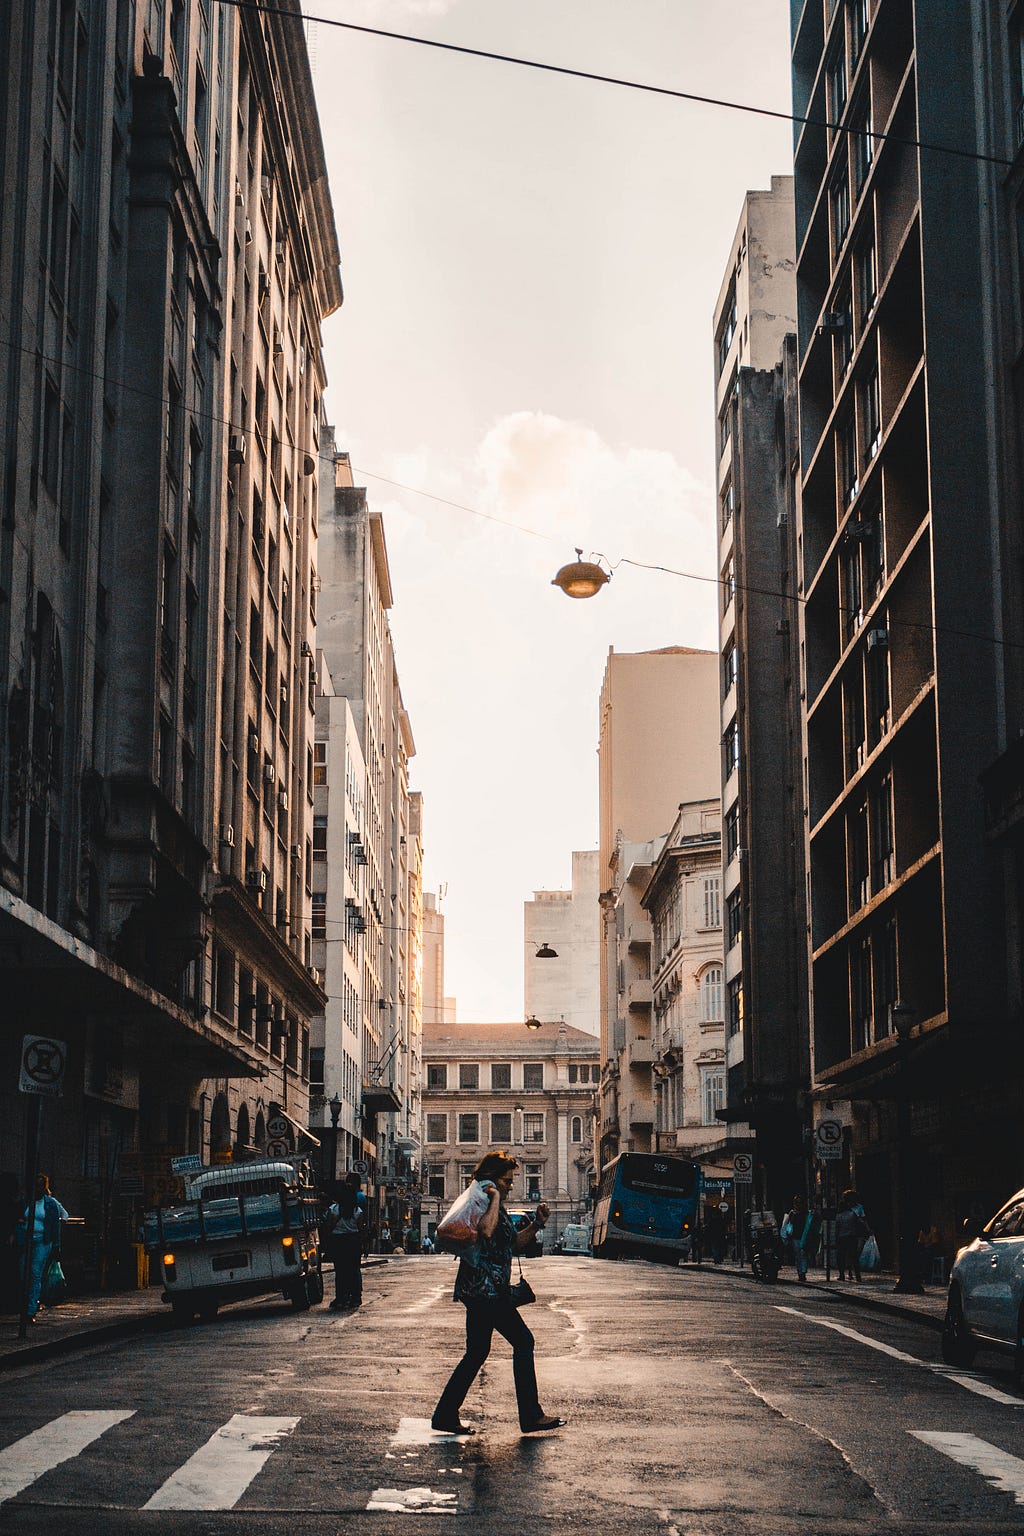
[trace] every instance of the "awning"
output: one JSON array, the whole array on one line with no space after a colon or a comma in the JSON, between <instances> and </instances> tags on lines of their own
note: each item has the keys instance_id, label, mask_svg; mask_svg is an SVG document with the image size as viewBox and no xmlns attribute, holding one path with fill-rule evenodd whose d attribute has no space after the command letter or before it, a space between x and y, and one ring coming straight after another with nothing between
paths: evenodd
<instances>
[{"instance_id":1,"label":"awning","mask_svg":"<svg viewBox=\"0 0 1024 1536\"><path fill-rule=\"evenodd\" d=\"M298 1135L304 1136L315 1147L321 1147L321 1141L305 1126L296 1120L275 1101L273 1113L279 1115L289 1123Z\"/></svg>"}]
</instances>

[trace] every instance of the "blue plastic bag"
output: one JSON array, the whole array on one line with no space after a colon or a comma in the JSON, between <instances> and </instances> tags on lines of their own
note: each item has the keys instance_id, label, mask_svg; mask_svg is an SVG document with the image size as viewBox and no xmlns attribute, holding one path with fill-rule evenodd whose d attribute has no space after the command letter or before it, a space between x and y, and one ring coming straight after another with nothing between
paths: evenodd
<instances>
[{"instance_id":1,"label":"blue plastic bag","mask_svg":"<svg viewBox=\"0 0 1024 1536\"><path fill-rule=\"evenodd\" d=\"M864 1270L874 1271L879 1269L881 1264L880 1253L876 1238L873 1234L869 1234L863 1245L860 1256L860 1267Z\"/></svg>"},{"instance_id":2,"label":"blue plastic bag","mask_svg":"<svg viewBox=\"0 0 1024 1536\"><path fill-rule=\"evenodd\" d=\"M41 1302L48 1307L55 1306L65 1299L67 1294L67 1286L65 1277L58 1257L54 1256L48 1262L43 1278L41 1289Z\"/></svg>"}]
</instances>

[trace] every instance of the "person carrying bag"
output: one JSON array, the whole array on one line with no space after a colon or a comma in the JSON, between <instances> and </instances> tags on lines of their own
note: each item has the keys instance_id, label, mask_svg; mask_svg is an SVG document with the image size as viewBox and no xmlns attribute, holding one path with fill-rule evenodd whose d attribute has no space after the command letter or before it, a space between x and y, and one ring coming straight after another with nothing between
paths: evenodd
<instances>
[{"instance_id":1,"label":"person carrying bag","mask_svg":"<svg viewBox=\"0 0 1024 1536\"><path fill-rule=\"evenodd\" d=\"M462 1242L454 1298L466 1307L466 1348L434 1410L431 1422L434 1430L451 1435L470 1435L476 1431L461 1421L460 1412L467 1393L489 1355L494 1331L498 1331L512 1346L514 1378L520 1428L526 1434L562 1427L566 1419L545 1414L539 1402L534 1360L534 1337L516 1309L536 1299L523 1277L514 1288L511 1282L512 1259L546 1224L550 1207L539 1202L533 1221L517 1234L505 1207L519 1163L506 1152L491 1151L482 1160L474 1172L474 1182L438 1226L437 1234L442 1246ZM487 1207L481 1211L481 1193L486 1195Z\"/></svg>"}]
</instances>

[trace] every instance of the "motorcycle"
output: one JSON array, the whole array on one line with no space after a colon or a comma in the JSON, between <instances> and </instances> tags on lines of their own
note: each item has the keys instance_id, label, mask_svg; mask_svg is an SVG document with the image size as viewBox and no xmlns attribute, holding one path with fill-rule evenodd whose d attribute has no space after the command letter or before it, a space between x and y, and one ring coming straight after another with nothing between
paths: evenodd
<instances>
[{"instance_id":1,"label":"motorcycle","mask_svg":"<svg viewBox=\"0 0 1024 1536\"><path fill-rule=\"evenodd\" d=\"M752 1273L759 1282L767 1284L776 1283L783 1256L783 1250L775 1214L770 1211L752 1211L750 1218L751 1258Z\"/></svg>"}]
</instances>

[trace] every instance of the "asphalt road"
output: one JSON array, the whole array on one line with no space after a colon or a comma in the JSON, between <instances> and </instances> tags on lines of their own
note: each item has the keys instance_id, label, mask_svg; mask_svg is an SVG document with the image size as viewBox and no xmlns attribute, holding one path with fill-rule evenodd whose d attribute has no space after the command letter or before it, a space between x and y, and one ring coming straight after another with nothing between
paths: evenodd
<instances>
[{"instance_id":1,"label":"asphalt road","mask_svg":"<svg viewBox=\"0 0 1024 1536\"><path fill-rule=\"evenodd\" d=\"M791 1536L1019 1532L1024 1518L1024 1401L1005 1362L986 1356L979 1371L951 1372L937 1361L938 1334L915 1321L869 1313L808 1289L759 1287L739 1277L627 1262L552 1257L527 1266L540 1302L525 1314L537 1337L542 1404L569 1417L568 1428L542 1437L519 1436L508 1350L500 1339L464 1410L480 1431L470 1442L434 1436L426 1420L461 1345L463 1311L449 1300L454 1266L446 1259L416 1257L369 1272L359 1314L293 1313L283 1302L230 1308L214 1323L148 1335L9 1373L0 1413L0 1529L12 1533L249 1533L278 1536L297 1531L516 1536L584 1530L614 1536Z\"/></svg>"}]
</instances>

